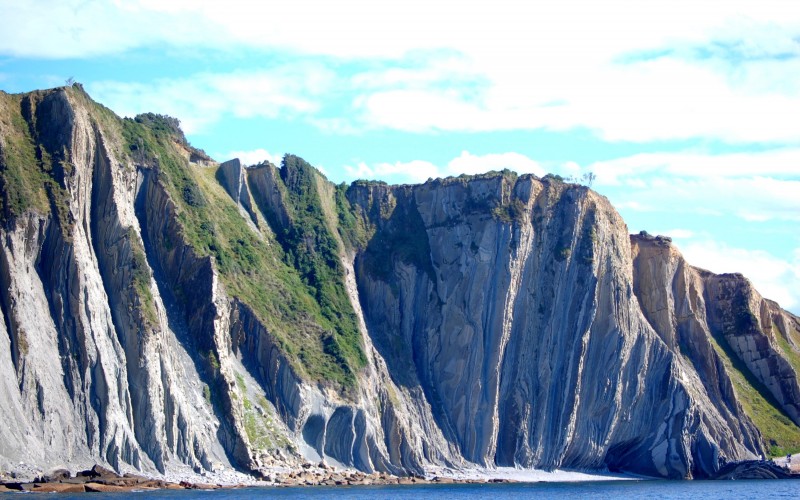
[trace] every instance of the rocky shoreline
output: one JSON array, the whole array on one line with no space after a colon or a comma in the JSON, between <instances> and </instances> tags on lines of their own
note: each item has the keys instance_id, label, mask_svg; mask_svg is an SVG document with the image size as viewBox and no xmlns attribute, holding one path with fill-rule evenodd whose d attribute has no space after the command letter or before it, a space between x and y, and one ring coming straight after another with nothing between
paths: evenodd
<instances>
[{"instance_id":1,"label":"rocky shoreline","mask_svg":"<svg viewBox=\"0 0 800 500\"><path fill-rule=\"evenodd\" d=\"M17 480L3 481L0 485L0 493L5 492L71 493L94 492L123 492L165 489L217 489L223 486L212 484L181 482L172 482L160 479L155 479L133 474L120 474L96 464L92 469L80 471L73 475L70 471L63 469L55 470L49 474L37 477L31 481Z\"/></svg>"},{"instance_id":2,"label":"rocky shoreline","mask_svg":"<svg viewBox=\"0 0 800 500\"><path fill-rule=\"evenodd\" d=\"M443 484L466 483L507 483L516 481L504 478L464 479L436 476L428 478L418 476L402 477L378 472L369 474L359 471L335 469L324 464L316 465L308 463L298 470L279 471L266 475L262 480L243 483L224 484L156 479L128 473L121 475L99 465L73 474L63 468L30 480L0 479L0 493L15 492L56 493L129 492L167 489L171 490L194 489L198 490L231 489L265 486L285 487L298 486L338 486L383 485Z\"/></svg>"},{"instance_id":3,"label":"rocky shoreline","mask_svg":"<svg viewBox=\"0 0 800 500\"><path fill-rule=\"evenodd\" d=\"M31 480L10 478L0 473L0 493L16 492L57 493L129 492L155 490L178 490L189 489L200 490L233 489L256 487L344 486L439 484L473 484L527 482L525 478L495 477L477 477L434 475L429 477L413 476L402 477L378 472L368 474L360 471L339 469L323 464L304 463L302 467L290 470L275 470L258 480L242 475L248 481L237 482L217 482L209 477L210 482L201 482L152 478L128 473L120 474L99 465L73 474L65 469L59 469ZM785 464L780 465L770 461L745 461L729 464L723 468L715 479L800 479L800 471Z\"/></svg>"}]
</instances>

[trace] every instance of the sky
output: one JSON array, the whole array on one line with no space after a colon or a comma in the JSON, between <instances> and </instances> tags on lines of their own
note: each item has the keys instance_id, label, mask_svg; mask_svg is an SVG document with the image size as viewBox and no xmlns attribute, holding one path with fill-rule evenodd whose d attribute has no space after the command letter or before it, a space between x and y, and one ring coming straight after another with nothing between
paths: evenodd
<instances>
[{"instance_id":1,"label":"sky","mask_svg":"<svg viewBox=\"0 0 800 500\"><path fill-rule=\"evenodd\" d=\"M742 272L767 297L800 314L800 9L794 1L535 1L341 0L335 1L149 0L0 0L0 89L11 93L63 85L70 78L82 83L91 96L124 117L150 111L179 117L190 142L221 162L237 156L250 165L268 159L279 165L283 153L297 154L322 170L335 183L367 178L396 183L424 182L428 178L509 168L518 172L580 177L591 171L596 177L591 188L608 197L627 222L629 231L669 235L691 264L717 272Z\"/></svg>"}]
</instances>

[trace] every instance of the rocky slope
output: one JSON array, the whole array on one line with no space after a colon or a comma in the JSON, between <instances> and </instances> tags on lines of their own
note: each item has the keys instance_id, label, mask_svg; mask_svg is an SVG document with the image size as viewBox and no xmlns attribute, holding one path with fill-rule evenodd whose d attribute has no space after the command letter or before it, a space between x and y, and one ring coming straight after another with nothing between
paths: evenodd
<instances>
[{"instance_id":1,"label":"rocky slope","mask_svg":"<svg viewBox=\"0 0 800 500\"><path fill-rule=\"evenodd\" d=\"M422 474L429 467L503 466L618 470L664 477L705 477L725 463L800 447L799 409L800 321L757 293L739 274L718 276L689 266L667 239L628 235L624 222L605 198L581 186L505 172L432 181L415 187L361 182L336 187L299 157L287 156L280 168L267 163L247 168L236 159L220 165L187 144L174 119L152 114L121 120L75 86L21 95L0 94L0 185L3 207L0 235L0 423L0 469L12 470L21 462L41 468L87 468L97 461L120 471L211 470L230 467L256 472L310 460L393 474Z\"/></svg>"}]
</instances>

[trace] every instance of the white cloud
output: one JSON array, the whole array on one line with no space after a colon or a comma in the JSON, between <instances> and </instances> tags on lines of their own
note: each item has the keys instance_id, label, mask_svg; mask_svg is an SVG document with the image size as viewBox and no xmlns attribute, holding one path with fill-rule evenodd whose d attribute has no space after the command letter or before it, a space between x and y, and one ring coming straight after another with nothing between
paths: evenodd
<instances>
[{"instance_id":1,"label":"white cloud","mask_svg":"<svg viewBox=\"0 0 800 500\"><path fill-rule=\"evenodd\" d=\"M349 166L344 167L347 174L351 179L379 179L399 183L416 183L423 182L429 178L435 178L441 176L439 168L435 165L429 162L420 160L414 160L409 162L381 163L370 166L363 162L358 163L355 167Z\"/></svg>"},{"instance_id":2,"label":"white cloud","mask_svg":"<svg viewBox=\"0 0 800 500\"><path fill-rule=\"evenodd\" d=\"M738 272L749 278L762 296L776 301L785 309L797 312L800 307L800 248L795 249L792 260L781 259L761 250L751 250L733 247L710 240L703 240L681 245L680 249L689 263L697 267L703 268L719 274Z\"/></svg>"},{"instance_id":3,"label":"white cloud","mask_svg":"<svg viewBox=\"0 0 800 500\"><path fill-rule=\"evenodd\" d=\"M275 68L270 71L220 73L203 73L184 78L155 80L149 83L129 83L114 81L99 82L88 84L87 88L94 98L102 102L121 115L130 116L143 112L152 111L171 115L180 118L185 132L195 133L227 114L240 118L260 117L288 119L296 115L314 114L319 108L318 96L335 77L331 72L317 65L309 64L297 64Z\"/></svg>"},{"instance_id":4,"label":"white cloud","mask_svg":"<svg viewBox=\"0 0 800 500\"><path fill-rule=\"evenodd\" d=\"M229 159L238 158L244 165L254 165L264 161L268 161L274 165L280 166L282 162L283 154L273 154L262 148L244 151L232 151L220 157L221 162Z\"/></svg>"},{"instance_id":5,"label":"white cloud","mask_svg":"<svg viewBox=\"0 0 800 500\"><path fill-rule=\"evenodd\" d=\"M384 90L391 88L411 89L416 88L426 89L432 86L438 86L444 88L452 88L457 82L478 80L483 76L470 60L461 55L447 54L433 54L415 61L410 67L392 66L387 69L366 70L354 75L351 80L353 87L360 90Z\"/></svg>"},{"instance_id":6,"label":"white cloud","mask_svg":"<svg viewBox=\"0 0 800 500\"><path fill-rule=\"evenodd\" d=\"M713 65L670 58L632 63L600 65L577 76L557 68L531 66L510 77L485 71L492 84L455 80L456 90L437 86L381 89L366 93L355 102L360 118L367 125L415 132L440 130L477 132L498 130L545 129L560 131L578 128L591 129L607 140L640 142L701 137L717 138L732 142L800 141L800 132L787 124L787 117L800 112L800 97L776 91L765 93L739 88L726 71ZM763 69L743 64L736 72L764 80L764 76L754 76ZM799 66L793 81L800 82L800 62L781 63ZM538 80L543 71L549 79L542 84ZM458 89L468 87L472 82L474 89L466 93Z\"/></svg>"},{"instance_id":7,"label":"white cloud","mask_svg":"<svg viewBox=\"0 0 800 500\"><path fill-rule=\"evenodd\" d=\"M714 155L690 152L646 153L604 161L596 162L586 167L597 174L597 184L602 185L619 185L623 180L628 184L642 176L655 173L664 176L692 178L749 178L757 176L765 176L800 179L800 148L784 148L758 152L736 153Z\"/></svg>"},{"instance_id":8,"label":"white cloud","mask_svg":"<svg viewBox=\"0 0 800 500\"><path fill-rule=\"evenodd\" d=\"M719 178L687 179L672 177L660 178L646 179L647 187L635 190L618 191L614 198L620 200L617 205L637 203L665 213L730 214L735 215L743 219L753 221L779 220L786 221L800 221L800 180L783 180L759 177L730 179Z\"/></svg>"},{"instance_id":9,"label":"white cloud","mask_svg":"<svg viewBox=\"0 0 800 500\"><path fill-rule=\"evenodd\" d=\"M539 176L544 176L546 172L539 163L522 154L511 152L500 154L474 155L465 150L460 155L449 162L447 168L447 173L451 175L468 174L477 174L486 172L492 170L510 169L519 173L532 173Z\"/></svg>"},{"instance_id":10,"label":"white cloud","mask_svg":"<svg viewBox=\"0 0 800 500\"><path fill-rule=\"evenodd\" d=\"M696 153L660 153L640 154L592 163L578 168L578 172L592 171L596 176L595 187L609 197L618 209L640 212L660 212L666 214L688 213L713 216L732 214L748 221L800 221L800 149L787 148L758 152L713 155ZM573 164L559 171L573 173L577 170Z\"/></svg>"},{"instance_id":11,"label":"white cloud","mask_svg":"<svg viewBox=\"0 0 800 500\"><path fill-rule=\"evenodd\" d=\"M694 237L695 233L690 230L677 228L659 232L655 232L655 234L664 235L668 236L674 239L689 239Z\"/></svg>"},{"instance_id":12,"label":"white cloud","mask_svg":"<svg viewBox=\"0 0 800 500\"><path fill-rule=\"evenodd\" d=\"M629 201L623 201L615 202L614 205L618 210L629 210L637 212L645 212L654 211L654 208L648 205L646 205L634 200Z\"/></svg>"},{"instance_id":13,"label":"white cloud","mask_svg":"<svg viewBox=\"0 0 800 500\"><path fill-rule=\"evenodd\" d=\"M118 52L127 48L167 42L176 46L289 48L303 53L332 55L340 57L396 57L416 50L447 49L460 51L481 62L513 70L528 55L535 55L534 63L544 60L571 62L605 60L633 47L643 50L662 48L665 44L687 46L707 40L711 36L719 40L737 39L745 30L750 34L741 52L756 55L794 48L787 38L800 23L800 15L780 0L753 2L677 2L665 0L646 2L614 0L600 4L576 0L553 3L497 0L490 6L480 2L411 0L370 3L357 0L343 0L333 3L313 0L273 3L232 0L223 3L215 0L136 0L105 2L31 0L24 2L3 2L0 12L7 21L0 43L2 51L19 55L55 57ZM29 30L41 24L52 27L46 32Z\"/></svg>"},{"instance_id":14,"label":"white cloud","mask_svg":"<svg viewBox=\"0 0 800 500\"><path fill-rule=\"evenodd\" d=\"M800 130L789 121L800 113L800 12L781 1L692 1L525 2L498 0L489 5L484 2L406 0L368 3L360 0L271 2L197 0L104 2L32 0L0 3L0 17L5 21L0 36L0 55L60 58L117 54L139 47L179 49L197 58L205 51L236 53L242 49L303 60L331 57L330 70L347 73L347 92L355 92L355 113L347 116L352 123L318 121L341 130L379 126L414 131L445 130L464 131L589 128L608 140L642 141L707 137L733 142L799 142ZM220 100L237 115L271 114L277 109L312 110L314 90L307 86L297 92L274 88L243 103L226 97ZM206 80L205 98L219 100L215 95L240 91L234 82ZM341 61L366 61L368 69L356 75L337 63ZM152 87L137 91L141 97L160 89ZM219 110L207 119L219 118Z\"/></svg>"},{"instance_id":15,"label":"white cloud","mask_svg":"<svg viewBox=\"0 0 800 500\"><path fill-rule=\"evenodd\" d=\"M374 170L367 165L367 164L363 162L359 162L355 165L357 166L347 165L343 167L347 175L351 180L372 179L376 179L377 177Z\"/></svg>"},{"instance_id":16,"label":"white cloud","mask_svg":"<svg viewBox=\"0 0 800 500\"><path fill-rule=\"evenodd\" d=\"M357 126L349 120L345 118L335 118L327 117L323 118L309 117L309 122L319 130L327 134L346 135L358 135L364 132L363 128Z\"/></svg>"},{"instance_id":17,"label":"white cloud","mask_svg":"<svg viewBox=\"0 0 800 500\"><path fill-rule=\"evenodd\" d=\"M381 163L369 166L365 163L361 162L355 166L345 166L345 170L351 179L365 178L372 179L381 179L393 182L406 183L414 183L423 182L428 179L449 176L457 176L463 174L477 174L495 170L509 169L521 173L531 173L541 176L546 173L539 163L522 154L511 152L497 154L475 155L467 151L462 151L460 155L448 162L446 166L440 167L428 161L420 160L415 160L407 162Z\"/></svg>"}]
</instances>

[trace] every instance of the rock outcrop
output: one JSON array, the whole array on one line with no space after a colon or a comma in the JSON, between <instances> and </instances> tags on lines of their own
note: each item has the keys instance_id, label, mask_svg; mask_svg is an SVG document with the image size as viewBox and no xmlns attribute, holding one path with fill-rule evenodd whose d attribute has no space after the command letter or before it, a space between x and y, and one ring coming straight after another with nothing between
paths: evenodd
<instances>
[{"instance_id":1,"label":"rock outcrop","mask_svg":"<svg viewBox=\"0 0 800 500\"><path fill-rule=\"evenodd\" d=\"M254 209L247 183L247 177L245 173L245 168L238 159L233 159L219 165L217 172L217 178L221 184L231 197L237 204L242 212L255 226L259 226L259 220Z\"/></svg>"},{"instance_id":2,"label":"rock outcrop","mask_svg":"<svg viewBox=\"0 0 800 500\"><path fill-rule=\"evenodd\" d=\"M800 393L796 369L790 362L792 352L796 352L800 324L797 317L781 309L776 303L762 298L742 274L718 275L690 266L669 242L642 235L631 236L634 259L634 279L637 296L644 312L653 327L670 347L687 355L704 380L719 380L718 398L733 402L730 381L719 357L712 347L712 340L730 351L732 356L743 363L745 369L765 387L795 424L799 424ZM732 422L740 420L739 412L731 414ZM656 284L670 283L669 287Z\"/></svg>"},{"instance_id":3,"label":"rock outcrop","mask_svg":"<svg viewBox=\"0 0 800 500\"><path fill-rule=\"evenodd\" d=\"M120 151L110 147L109 138L74 94L61 91L28 95L22 98L26 130L2 130L5 135L29 133L39 145L39 164L27 165L31 169L51 170L48 160L63 166L55 180L66 193L65 199L54 199L68 215L62 219L28 212L8 221L2 236L3 315L2 368L4 375L2 418L5 431L0 438L4 469L19 461L47 466L60 464L87 465L98 459L120 470L128 468L163 472L169 459L180 455L182 463L197 468L210 465L214 452L216 417L201 404L202 398L196 388L199 378L190 364L183 362L190 357L166 322L165 311L144 254L134 203L137 186L137 170L117 160ZM6 166L19 151L2 148ZM224 457L222 446L215 451Z\"/></svg>"},{"instance_id":4,"label":"rock outcrop","mask_svg":"<svg viewBox=\"0 0 800 500\"><path fill-rule=\"evenodd\" d=\"M585 188L529 177L496 175L483 178L438 180L418 187L390 188L379 186L356 188L351 197L366 214L381 214L381 207L391 207L391 214L377 217L373 249L368 246L359 262L359 284L368 330L398 384L419 389L430 403L438 425L463 458L478 464L555 468L601 468L628 469L634 462L638 473L669 477L701 476L713 471L720 456L736 461L760 452L758 432L745 416L743 425L726 413L729 400L711 397L700 374L653 330L639 307L630 271L633 266L625 225L606 200Z\"/></svg>"},{"instance_id":5,"label":"rock outcrop","mask_svg":"<svg viewBox=\"0 0 800 500\"><path fill-rule=\"evenodd\" d=\"M369 473L424 474L428 467L512 466L526 468L609 469L669 478L714 477L724 463L757 458L770 447L787 446L763 424L777 418L800 434L799 319L762 297L739 275L717 275L689 266L666 238L631 236L608 200L583 186L506 172L431 181L414 187L362 182L336 187L301 159L289 155L280 168L266 163L249 168L234 160L218 165L187 144L174 120L153 114L122 120L91 100L78 86L22 95L0 94L0 169L3 207L0 235L0 393L0 467L83 468L98 462L120 472L156 473L234 467L263 474L274 466L323 461ZM745 400L754 394L772 406L768 416Z\"/></svg>"},{"instance_id":6,"label":"rock outcrop","mask_svg":"<svg viewBox=\"0 0 800 500\"><path fill-rule=\"evenodd\" d=\"M725 465L713 478L719 480L742 480L785 479L799 479L800 475L793 474L786 469L778 466L771 462L757 461L747 461Z\"/></svg>"}]
</instances>

